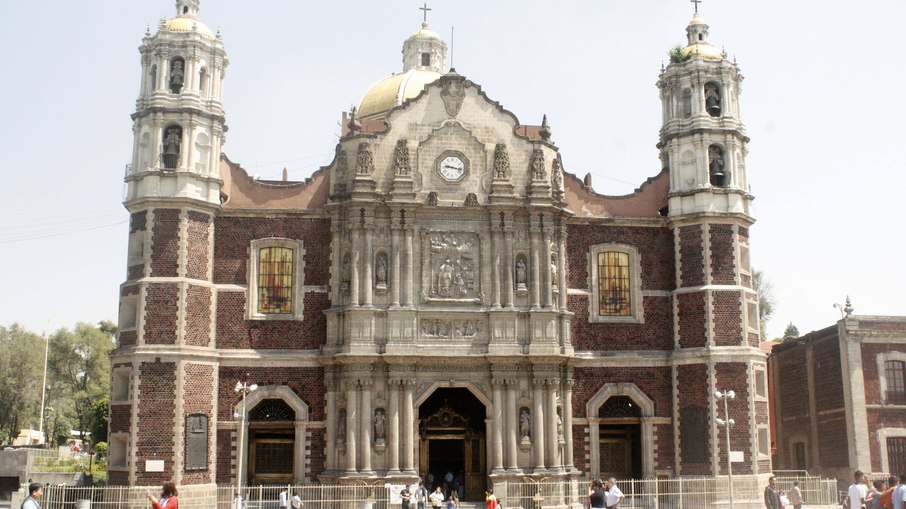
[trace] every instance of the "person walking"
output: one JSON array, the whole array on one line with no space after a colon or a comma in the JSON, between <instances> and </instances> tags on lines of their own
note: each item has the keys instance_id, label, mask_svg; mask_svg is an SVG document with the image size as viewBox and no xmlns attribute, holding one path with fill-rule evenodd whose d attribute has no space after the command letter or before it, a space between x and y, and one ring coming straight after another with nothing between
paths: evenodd
<instances>
[{"instance_id":1,"label":"person walking","mask_svg":"<svg viewBox=\"0 0 906 509\"><path fill-rule=\"evenodd\" d=\"M425 509L428 495L426 488L424 487L424 483L420 481L418 484L418 488L416 489L415 496L417 504L417 509Z\"/></svg>"},{"instance_id":2,"label":"person walking","mask_svg":"<svg viewBox=\"0 0 906 509\"><path fill-rule=\"evenodd\" d=\"M794 481L792 489L788 492L790 504L794 505L794 509L802 509L803 500L801 492L798 481Z\"/></svg>"},{"instance_id":3,"label":"person walking","mask_svg":"<svg viewBox=\"0 0 906 509\"><path fill-rule=\"evenodd\" d=\"M768 480L769 484L765 487L763 496L766 509L783 509L780 497L779 489L776 485L776 477L772 474Z\"/></svg>"},{"instance_id":4,"label":"person walking","mask_svg":"<svg viewBox=\"0 0 906 509\"><path fill-rule=\"evenodd\" d=\"M175 483L169 481L164 483L163 482L160 498L155 498L150 492L150 490L147 491L147 497L151 503L152 509L178 509L178 494Z\"/></svg>"},{"instance_id":5,"label":"person walking","mask_svg":"<svg viewBox=\"0 0 906 509\"><path fill-rule=\"evenodd\" d=\"M301 499L298 493L294 493L291 498L291 501L290 501L292 509L302 509L303 506L304 508L304 504Z\"/></svg>"},{"instance_id":6,"label":"person walking","mask_svg":"<svg viewBox=\"0 0 906 509\"><path fill-rule=\"evenodd\" d=\"M286 488L283 488L279 494L279 505L278 503L280 509L289 509L288 493Z\"/></svg>"},{"instance_id":7,"label":"person walking","mask_svg":"<svg viewBox=\"0 0 906 509\"><path fill-rule=\"evenodd\" d=\"M496 509L498 502L497 498L494 494L493 489L489 489L485 491L486 495L486 509Z\"/></svg>"},{"instance_id":8,"label":"person walking","mask_svg":"<svg viewBox=\"0 0 906 509\"><path fill-rule=\"evenodd\" d=\"M605 494L605 498L607 509L618 509L624 498L624 494L622 492L616 485L616 479L612 477L607 481L605 486L606 490Z\"/></svg>"},{"instance_id":9,"label":"person walking","mask_svg":"<svg viewBox=\"0 0 906 509\"><path fill-rule=\"evenodd\" d=\"M848 509L858 509L862 508L867 497L868 491L865 481L865 477L862 471L858 470L854 473L854 483L848 487Z\"/></svg>"},{"instance_id":10,"label":"person walking","mask_svg":"<svg viewBox=\"0 0 906 509\"><path fill-rule=\"evenodd\" d=\"M400 493L401 503L401 509L409 509L410 502L411 498L411 493L408 485L404 485Z\"/></svg>"},{"instance_id":11,"label":"person walking","mask_svg":"<svg viewBox=\"0 0 906 509\"><path fill-rule=\"evenodd\" d=\"M31 482L28 486L29 496L25 499L21 505L21 509L41 509L40 500L43 494L42 487L39 483Z\"/></svg>"}]
</instances>

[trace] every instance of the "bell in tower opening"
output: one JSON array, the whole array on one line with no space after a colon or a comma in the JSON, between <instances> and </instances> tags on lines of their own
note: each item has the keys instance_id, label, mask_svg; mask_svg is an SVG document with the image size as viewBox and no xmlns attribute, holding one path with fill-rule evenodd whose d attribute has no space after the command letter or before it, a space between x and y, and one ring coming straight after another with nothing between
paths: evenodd
<instances>
[{"instance_id":1,"label":"bell in tower opening","mask_svg":"<svg viewBox=\"0 0 906 509\"><path fill-rule=\"evenodd\" d=\"M709 148L709 166L710 182L712 186L720 187L724 187L727 185L727 181L725 169L725 163L723 155L723 150L718 145L711 145Z\"/></svg>"},{"instance_id":2,"label":"bell in tower opening","mask_svg":"<svg viewBox=\"0 0 906 509\"><path fill-rule=\"evenodd\" d=\"M181 127L177 126L168 126L165 131L165 135L163 144L162 159L165 169L176 169L179 161L182 133Z\"/></svg>"},{"instance_id":3,"label":"bell in tower opening","mask_svg":"<svg viewBox=\"0 0 906 509\"><path fill-rule=\"evenodd\" d=\"M704 89L705 95L706 109L708 114L713 117L719 117L721 114L721 101L718 84L713 83L707 83Z\"/></svg>"}]
</instances>

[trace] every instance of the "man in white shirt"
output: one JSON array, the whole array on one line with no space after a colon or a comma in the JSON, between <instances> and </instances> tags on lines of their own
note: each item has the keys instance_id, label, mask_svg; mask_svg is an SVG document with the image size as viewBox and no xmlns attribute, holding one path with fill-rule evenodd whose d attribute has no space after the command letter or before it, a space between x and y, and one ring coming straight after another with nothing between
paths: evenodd
<instances>
[{"instance_id":1,"label":"man in white shirt","mask_svg":"<svg viewBox=\"0 0 906 509\"><path fill-rule=\"evenodd\" d=\"M624 500L624 495L620 489L616 485L616 478L610 478L605 485L606 490L605 495L605 503L608 509L618 509L620 504Z\"/></svg>"},{"instance_id":2,"label":"man in white shirt","mask_svg":"<svg viewBox=\"0 0 906 509\"><path fill-rule=\"evenodd\" d=\"M291 508L294 509L301 509L304 505L304 504L298 494L299 493L294 493L291 499Z\"/></svg>"},{"instance_id":3,"label":"man in white shirt","mask_svg":"<svg viewBox=\"0 0 906 509\"><path fill-rule=\"evenodd\" d=\"M279 509L289 509L288 496L287 489L283 488L279 494Z\"/></svg>"},{"instance_id":4,"label":"man in white shirt","mask_svg":"<svg viewBox=\"0 0 906 509\"><path fill-rule=\"evenodd\" d=\"M21 509L42 509L39 501L42 495L42 486L38 483L32 483L28 485L29 497L25 499L21 505Z\"/></svg>"},{"instance_id":5,"label":"man in white shirt","mask_svg":"<svg viewBox=\"0 0 906 509\"><path fill-rule=\"evenodd\" d=\"M864 475L862 471L856 471L854 475L854 483L848 488L849 508L852 509L859 509L863 506L865 498L867 497L867 487L865 483Z\"/></svg>"},{"instance_id":6,"label":"man in white shirt","mask_svg":"<svg viewBox=\"0 0 906 509\"><path fill-rule=\"evenodd\" d=\"M892 498L893 509L906 509L906 504L903 503L906 498L906 475L900 475L899 479L899 483L896 487L893 493Z\"/></svg>"}]
</instances>

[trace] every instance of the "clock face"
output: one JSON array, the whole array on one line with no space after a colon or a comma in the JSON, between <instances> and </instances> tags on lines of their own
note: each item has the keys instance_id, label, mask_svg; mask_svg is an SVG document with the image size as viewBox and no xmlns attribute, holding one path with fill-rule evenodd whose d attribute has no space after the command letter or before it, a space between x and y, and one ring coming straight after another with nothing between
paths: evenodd
<instances>
[{"instance_id":1,"label":"clock face","mask_svg":"<svg viewBox=\"0 0 906 509\"><path fill-rule=\"evenodd\" d=\"M448 155L440 160L438 164L438 172L443 178L449 181L457 181L461 179L465 172L465 163L461 157L454 155Z\"/></svg>"}]
</instances>

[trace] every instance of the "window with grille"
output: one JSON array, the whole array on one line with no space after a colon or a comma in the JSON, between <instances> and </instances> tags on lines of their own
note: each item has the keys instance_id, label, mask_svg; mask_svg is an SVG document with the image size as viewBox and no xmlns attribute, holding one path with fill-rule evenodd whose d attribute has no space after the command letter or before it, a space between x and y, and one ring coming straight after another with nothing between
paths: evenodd
<instances>
[{"instance_id":1,"label":"window with grille","mask_svg":"<svg viewBox=\"0 0 906 509\"><path fill-rule=\"evenodd\" d=\"M888 467L888 471L895 475L900 475L899 473L906 472L906 437L887 437Z\"/></svg>"},{"instance_id":2,"label":"window with grille","mask_svg":"<svg viewBox=\"0 0 906 509\"><path fill-rule=\"evenodd\" d=\"M888 403L901 404L906 404L906 362L895 360L885 362L885 370L887 390L886 393L886 399Z\"/></svg>"},{"instance_id":3,"label":"window with grille","mask_svg":"<svg viewBox=\"0 0 906 509\"><path fill-rule=\"evenodd\" d=\"M631 304L629 254L622 252L606 251L598 254L598 269L597 273L598 279L598 296L599 316L631 316Z\"/></svg>"},{"instance_id":4,"label":"window with grille","mask_svg":"<svg viewBox=\"0 0 906 509\"><path fill-rule=\"evenodd\" d=\"M264 314L291 313L293 301L293 249L278 247L266 247L259 250L258 289L258 312Z\"/></svg>"}]
</instances>

